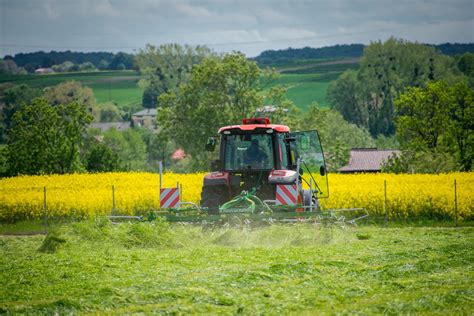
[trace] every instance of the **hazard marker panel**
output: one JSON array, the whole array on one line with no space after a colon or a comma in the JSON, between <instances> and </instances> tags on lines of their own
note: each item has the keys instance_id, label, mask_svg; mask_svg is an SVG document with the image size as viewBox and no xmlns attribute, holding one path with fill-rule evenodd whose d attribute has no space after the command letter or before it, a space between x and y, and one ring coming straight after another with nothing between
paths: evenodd
<instances>
[{"instance_id":1,"label":"hazard marker panel","mask_svg":"<svg viewBox=\"0 0 474 316\"><path fill-rule=\"evenodd\" d=\"M171 208L178 207L179 203L179 189L177 188L163 188L161 189L160 190L160 207L163 208Z\"/></svg>"},{"instance_id":2,"label":"hazard marker panel","mask_svg":"<svg viewBox=\"0 0 474 316\"><path fill-rule=\"evenodd\" d=\"M292 184L294 185L277 185L276 192L276 204L279 205L296 205L297 203L297 188L296 184Z\"/></svg>"}]
</instances>

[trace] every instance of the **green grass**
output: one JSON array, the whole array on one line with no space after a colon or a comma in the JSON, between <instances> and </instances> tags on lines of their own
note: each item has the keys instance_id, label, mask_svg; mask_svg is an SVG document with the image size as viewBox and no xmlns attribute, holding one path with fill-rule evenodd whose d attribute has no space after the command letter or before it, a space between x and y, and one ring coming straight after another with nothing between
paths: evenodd
<instances>
[{"instance_id":1,"label":"green grass","mask_svg":"<svg viewBox=\"0 0 474 316\"><path fill-rule=\"evenodd\" d=\"M56 85L62 82L71 80L80 81L85 86L92 88L97 101L101 103L110 101L115 102L121 107L141 101L143 92L137 85L142 76L132 71L102 71L86 73L64 73L44 75L0 75L0 85L9 83L18 84L27 84L32 87L41 88ZM296 106L305 111L311 103L316 102L322 107L329 107L326 97L326 92L330 82L334 80L345 70L358 68L358 64L349 60L341 60L303 60L281 65L277 70L281 72L281 77L265 89L266 92L271 86L279 84L283 85L288 89L287 97L294 102Z\"/></svg>"},{"instance_id":2,"label":"green grass","mask_svg":"<svg viewBox=\"0 0 474 316\"><path fill-rule=\"evenodd\" d=\"M97 313L122 313L280 314L469 314L474 310L473 228L431 228L421 227L387 228L368 227L354 228L327 228L306 224L252 228L219 228L209 229L192 226L169 226L162 222L112 225L104 218L56 227L48 240L43 236L16 237L12 236L0 236L0 312L36 314Z\"/></svg>"},{"instance_id":3,"label":"green grass","mask_svg":"<svg viewBox=\"0 0 474 316\"><path fill-rule=\"evenodd\" d=\"M316 102L322 107L329 107L329 104L326 98L326 92L330 82L303 82L290 87L287 92L286 96L296 104L301 110L306 111L311 103Z\"/></svg>"},{"instance_id":4,"label":"green grass","mask_svg":"<svg viewBox=\"0 0 474 316\"><path fill-rule=\"evenodd\" d=\"M311 103L316 102L322 107L328 107L329 104L326 98L326 91L331 81L334 80L333 76L326 74L314 73L316 74L281 74L278 79L265 89L266 92L273 86L278 85L282 85L287 88L286 97L294 102L297 107L303 110L307 110L307 109Z\"/></svg>"},{"instance_id":5,"label":"green grass","mask_svg":"<svg viewBox=\"0 0 474 316\"><path fill-rule=\"evenodd\" d=\"M43 88L56 85L62 82L74 80L79 81L84 85L93 89L94 95L99 103L111 101L116 102L119 106L123 106L133 102L141 100L143 92L137 85L138 82L142 77L134 71L101 71L100 72L78 73L66 73L42 75L0 75L0 84L5 84L9 83L18 84L26 84L35 88Z\"/></svg>"}]
</instances>

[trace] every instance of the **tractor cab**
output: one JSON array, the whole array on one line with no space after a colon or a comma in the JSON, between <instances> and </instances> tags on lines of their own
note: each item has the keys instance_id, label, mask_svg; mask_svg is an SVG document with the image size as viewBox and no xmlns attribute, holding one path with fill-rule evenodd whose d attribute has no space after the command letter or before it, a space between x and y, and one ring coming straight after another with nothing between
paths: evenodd
<instances>
[{"instance_id":1,"label":"tractor cab","mask_svg":"<svg viewBox=\"0 0 474 316\"><path fill-rule=\"evenodd\" d=\"M299 201L302 203L328 196L326 169L323 151L316 131L308 131L291 133L288 126L271 124L269 118L248 118L243 120L242 125L233 125L220 128L218 132L220 136L219 159L212 164L213 172L205 175L201 199L201 206L214 209L227 202L244 190L253 190L260 199L269 201L276 200L277 186L294 185L298 188ZM210 138L206 146L207 150L212 151L216 144L215 138ZM311 192L303 189L303 181L315 188Z\"/></svg>"}]
</instances>

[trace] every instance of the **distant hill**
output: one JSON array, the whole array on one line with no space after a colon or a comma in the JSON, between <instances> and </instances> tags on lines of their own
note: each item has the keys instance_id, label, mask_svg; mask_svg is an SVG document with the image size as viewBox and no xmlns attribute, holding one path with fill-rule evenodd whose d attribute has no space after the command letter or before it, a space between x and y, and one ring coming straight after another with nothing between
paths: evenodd
<instances>
[{"instance_id":1,"label":"distant hill","mask_svg":"<svg viewBox=\"0 0 474 316\"><path fill-rule=\"evenodd\" d=\"M467 52L474 53L474 43L443 43L445 44L433 45L427 44L427 45L435 47L437 50L446 55L450 55L451 56L461 54L463 54Z\"/></svg>"},{"instance_id":2,"label":"distant hill","mask_svg":"<svg viewBox=\"0 0 474 316\"><path fill-rule=\"evenodd\" d=\"M303 61L322 59L331 59L354 58L362 56L365 45L361 44L346 44L344 45L338 45L319 48L303 47L305 48L289 48L281 50L268 50L263 52L258 56L252 59L258 62L260 66L290 66L293 64L299 64ZM466 52L474 52L474 43L446 43L437 45L425 44L434 47L443 54L452 55L462 54Z\"/></svg>"},{"instance_id":3,"label":"distant hill","mask_svg":"<svg viewBox=\"0 0 474 316\"><path fill-rule=\"evenodd\" d=\"M305 48L289 48L281 50L268 50L263 52L258 56L254 58L261 66L272 65L280 65L289 64L291 65L292 61L297 61L315 59L326 59L349 58L358 57L362 56L363 50L365 46L362 44L346 44L342 45L338 45L319 48L303 47Z\"/></svg>"}]
</instances>

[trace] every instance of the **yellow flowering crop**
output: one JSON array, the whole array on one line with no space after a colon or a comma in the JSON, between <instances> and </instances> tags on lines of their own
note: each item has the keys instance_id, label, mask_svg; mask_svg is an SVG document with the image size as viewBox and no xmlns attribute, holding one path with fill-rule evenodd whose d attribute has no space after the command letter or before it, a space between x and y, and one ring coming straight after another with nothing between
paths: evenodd
<instances>
[{"instance_id":1,"label":"yellow flowering crop","mask_svg":"<svg viewBox=\"0 0 474 316\"><path fill-rule=\"evenodd\" d=\"M110 214L112 210L112 186L114 186L115 208L119 214L134 214L141 211L159 208L159 174L134 172L135 173L112 173L35 176L22 176L0 180L0 221L24 218L38 218L44 214L44 187L47 188L46 197L48 216L87 216L99 214ZM435 216L439 215L452 217L454 212L454 179L457 179L458 203L458 214L461 219L473 218L474 173L451 173L438 175L357 174L353 175L329 174L330 197L321 201L323 208L341 208L364 207L372 214L382 215L384 203L384 180L387 181L388 208L390 217L411 217L421 215ZM178 181L183 187L182 200L199 203L204 173L178 174L166 173L163 177L163 187L175 187Z\"/></svg>"},{"instance_id":2,"label":"yellow flowering crop","mask_svg":"<svg viewBox=\"0 0 474 316\"><path fill-rule=\"evenodd\" d=\"M347 208L360 207L365 208L373 215L384 215L384 180L387 184L387 210L390 217L443 216L454 218L455 205L454 200L454 179L457 183L458 219L474 218L474 173L459 173L442 174L376 174L329 174L329 198L320 200L323 208Z\"/></svg>"}]
</instances>

